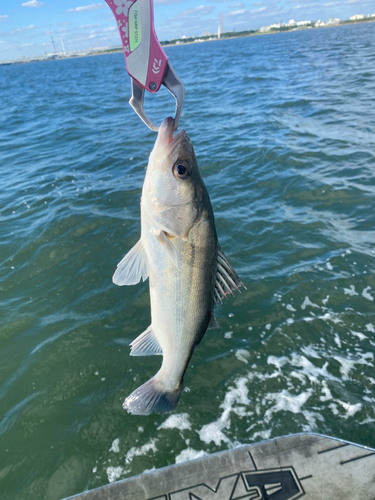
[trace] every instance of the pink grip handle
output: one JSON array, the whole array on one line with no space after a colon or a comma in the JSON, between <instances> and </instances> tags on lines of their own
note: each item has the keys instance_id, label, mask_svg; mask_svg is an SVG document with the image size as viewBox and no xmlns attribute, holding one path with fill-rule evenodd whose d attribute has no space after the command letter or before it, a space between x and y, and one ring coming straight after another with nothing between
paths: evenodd
<instances>
[{"instance_id":1,"label":"pink grip handle","mask_svg":"<svg viewBox=\"0 0 375 500\"><path fill-rule=\"evenodd\" d=\"M158 91L162 83L164 74L168 63L168 59L159 43L155 32L153 20L153 5L152 0L105 0L115 16L121 39L128 73L142 87L153 93Z\"/></svg>"}]
</instances>

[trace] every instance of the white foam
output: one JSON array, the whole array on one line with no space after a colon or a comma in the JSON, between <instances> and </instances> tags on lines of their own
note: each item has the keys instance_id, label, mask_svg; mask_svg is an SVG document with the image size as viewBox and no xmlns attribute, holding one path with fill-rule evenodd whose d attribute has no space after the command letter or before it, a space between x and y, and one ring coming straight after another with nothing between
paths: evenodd
<instances>
[{"instance_id":1,"label":"white foam","mask_svg":"<svg viewBox=\"0 0 375 500\"><path fill-rule=\"evenodd\" d=\"M142 474L144 473L151 472L157 469L156 468L154 465L151 469L147 469L143 470Z\"/></svg>"},{"instance_id":2,"label":"white foam","mask_svg":"<svg viewBox=\"0 0 375 500\"><path fill-rule=\"evenodd\" d=\"M375 422L375 419L368 417L361 422L359 422L360 425L369 424L371 424Z\"/></svg>"},{"instance_id":3,"label":"white foam","mask_svg":"<svg viewBox=\"0 0 375 500\"><path fill-rule=\"evenodd\" d=\"M107 475L109 483L112 483L119 479L124 472L124 470L121 466L115 467L109 466L106 470Z\"/></svg>"},{"instance_id":4,"label":"white foam","mask_svg":"<svg viewBox=\"0 0 375 500\"><path fill-rule=\"evenodd\" d=\"M374 297L367 291L371 289L372 288L369 286L365 288L362 292L362 296L368 300L373 301L374 299Z\"/></svg>"},{"instance_id":5,"label":"white foam","mask_svg":"<svg viewBox=\"0 0 375 500\"><path fill-rule=\"evenodd\" d=\"M207 455L207 453L206 452L202 450L198 451L188 447L188 448L180 452L180 454L176 456L175 462L176 464L181 463L199 458Z\"/></svg>"},{"instance_id":6,"label":"white foam","mask_svg":"<svg viewBox=\"0 0 375 500\"><path fill-rule=\"evenodd\" d=\"M286 310L287 309L292 312L296 312L297 311L291 304L287 304L286 306Z\"/></svg>"},{"instance_id":7,"label":"white foam","mask_svg":"<svg viewBox=\"0 0 375 500\"><path fill-rule=\"evenodd\" d=\"M293 371L289 375L298 379L304 384L306 384L306 380L304 375L299 372Z\"/></svg>"},{"instance_id":8,"label":"white foam","mask_svg":"<svg viewBox=\"0 0 375 500\"><path fill-rule=\"evenodd\" d=\"M331 403L329 406L329 407L334 415L339 415L339 411L336 404L335 403Z\"/></svg>"},{"instance_id":9,"label":"white foam","mask_svg":"<svg viewBox=\"0 0 375 500\"><path fill-rule=\"evenodd\" d=\"M181 430L191 430L191 424L189 421L189 415L186 413L183 413L179 414L174 414L169 416L158 428L158 430L163 429L173 429L175 428Z\"/></svg>"},{"instance_id":10,"label":"white foam","mask_svg":"<svg viewBox=\"0 0 375 500\"><path fill-rule=\"evenodd\" d=\"M322 389L323 396L320 396L320 400L323 402L333 399L330 389L328 387L327 382L323 380L322 385L323 386Z\"/></svg>"},{"instance_id":11,"label":"white foam","mask_svg":"<svg viewBox=\"0 0 375 500\"><path fill-rule=\"evenodd\" d=\"M213 441L216 446L220 446L222 442L224 443L231 444L231 442L225 435L222 431L228 426L228 422L220 418L216 421L202 426L201 431L198 431L199 436L202 441L209 444Z\"/></svg>"},{"instance_id":12,"label":"white foam","mask_svg":"<svg viewBox=\"0 0 375 500\"><path fill-rule=\"evenodd\" d=\"M344 294L346 295L355 296L353 295L358 295L358 294L355 290L355 289L354 285L350 285L350 286L349 290L348 288L344 288Z\"/></svg>"},{"instance_id":13,"label":"white foam","mask_svg":"<svg viewBox=\"0 0 375 500\"><path fill-rule=\"evenodd\" d=\"M265 328L266 330L270 330L272 326L272 325L268 323L269 324L266 324Z\"/></svg>"},{"instance_id":14,"label":"white foam","mask_svg":"<svg viewBox=\"0 0 375 500\"><path fill-rule=\"evenodd\" d=\"M120 450L119 445L119 440L120 442L119 438L118 438L114 440L110 449L109 448L110 453L112 451L115 453L119 453Z\"/></svg>"},{"instance_id":15,"label":"white foam","mask_svg":"<svg viewBox=\"0 0 375 500\"><path fill-rule=\"evenodd\" d=\"M341 340L338 334L336 333L335 332L334 340L338 347L341 348Z\"/></svg>"},{"instance_id":16,"label":"white foam","mask_svg":"<svg viewBox=\"0 0 375 500\"><path fill-rule=\"evenodd\" d=\"M267 364L270 364L275 365L278 370L281 371L281 367L283 367L287 362L288 364L288 358L284 356L279 358L272 355L267 357Z\"/></svg>"},{"instance_id":17,"label":"white foam","mask_svg":"<svg viewBox=\"0 0 375 500\"><path fill-rule=\"evenodd\" d=\"M347 419L350 417L356 415L354 414L361 410L362 406L362 404L360 403L354 404L352 405L348 403L338 400L338 403L341 404L346 411L347 412L344 418Z\"/></svg>"},{"instance_id":18,"label":"white foam","mask_svg":"<svg viewBox=\"0 0 375 500\"><path fill-rule=\"evenodd\" d=\"M340 363L340 371L343 380L348 380L350 371L355 368L355 361L353 360L347 359L340 356L334 356L333 359L334 359Z\"/></svg>"},{"instance_id":19,"label":"white foam","mask_svg":"<svg viewBox=\"0 0 375 500\"><path fill-rule=\"evenodd\" d=\"M368 323L367 325L366 323L366 327L367 331L374 333L375 333L375 328L373 324L372 323Z\"/></svg>"},{"instance_id":20,"label":"white foam","mask_svg":"<svg viewBox=\"0 0 375 500\"><path fill-rule=\"evenodd\" d=\"M224 338L229 339L231 339L233 334L233 331L229 331L224 333Z\"/></svg>"},{"instance_id":21,"label":"white foam","mask_svg":"<svg viewBox=\"0 0 375 500\"><path fill-rule=\"evenodd\" d=\"M311 345L310 346L306 346L301 349L304 354L308 356L312 357L316 359L321 359L321 357Z\"/></svg>"},{"instance_id":22,"label":"white foam","mask_svg":"<svg viewBox=\"0 0 375 500\"><path fill-rule=\"evenodd\" d=\"M233 444L229 438L222 431L230 427L230 414L232 412L239 416L248 416L254 413L247 411L247 407L250 405L250 401L248 397L248 389L246 385L250 378L245 377L241 377L236 382L236 386L229 387L229 389L225 396L223 403L219 406L224 410L218 420L202 426L201 430L198 433L201 440L209 445L213 441L218 447L223 443L233 446ZM233 406L236 404L241 406Z\"/></svg>"},{"instance_id":23,"label":"white foam","mask_svg":"<svg viewBox=\"0 0 375 500\"><path fill-rule=\"evenodd\" d=\"M267 440L270 438L271 434L271 429L265 429L267 430L255 432L251 438L251 442L252 441L258 440L259 437L261 440Z\"/></svg>"},{"instance_id":24,"label":"white foam","mask_svg":"<svg viewBox=\"0 0 375 500\"><path fill-rule=\"evenodd\" d=\"M325 299L322 300L323 305L326 305L329 299L329 295L327 295Z\"/></svg>"},{"instance_id":25,"label":"white foam","mask_svg":"<svg viewBox=\"0 0 375 500\"><path fill-rule=\"evenodd\" d=\"M238 360L243 362L247 364L250 357L250 353L247 351L243 349L238 349L235 353L235 355Z\"/></svg>"},{"instance_id":26,"label":"white foam","mask_svg":"<svg viewBox=\"0 0 375 500\"><path fill-rule=\"evenodd\" d=\"M147 443L142 446L138 448L136 447L132 447L127 453L125 459L125 463L131 463L136 456L141 456L146 454L152 450L155 454L157 450L156 445L157 439L151 439L149 443Z\"/></svg>"},{"instance_id":27,"label":"white foam","mask_svg":"<svg viewBox=\"0 0 375 500\"><path fill-rule=\"evenodd\" d=\"M266 397L267 400L275 401L275 405L268 409L267 410L264 415L264 421L268 423L271 419L273 414L282 411L288 411L294 413L294 414L301 413L302 406L305 404L312 394L312 388L295 396L285 389L281 390L283 391L277 393L269 394Z\"/></svg>"},{"instance_id":28,"label":"white foam","mask_svg":"<svg viewBox=\"0 0 375 500\"><path fill-rule=\"evenodd\" d=\"M315 316L312 312L309 313L313 315L313 317L307 317L301 318L305 321L309 322L313 321L317 319L325 321L332 321L334 324L343 323L343 322L340 318L338 313L335 313L332 311L328 312L324 314L319 316ZM325 309L327 308L322 308Z\"/></svg>"},{"instance_id":29,"label":"white foam","mask_svg":"<svg viewBox=\"0 0 375 500\"><path fill-rule=\"evenodd\" d=\"M328 261L327 260L326 265L327 269L332 271L333 269L332 264Z\"/></svg>"},{"instance_id":30,"label":"white foam","mask_svg":"<svg viewBox=\"0 0 375 500\"><path fill-rule=\"evenodd\" d=\"M316 366L305 357L295 353L293 353L290 362L291 365L295 367L300 368L300 373L304 374L307 378L307 379L313 383L318 383L318 377L321 377L326 380L333 380L337 381L338 379L332 375L327 371L328 362L325 363L322 368Z\"/></svg>"},{"instance_id":31,"label":"white foam","mask_svg":"<svg viewBox=\"0 0 375 500\"><path fill-rule=\"evenodd\" d=\"M312 302L310 300L308 296L305 296L304 302L302 303L301 308L302 309L304 310L308 306L316 308L317 308L321 307L319 305Z\"/></svg>"},{"instance_id":32,"label":"white foam","mask_svg":"<svg viewBox=\"0 0 375 500\"><path fill-rule=\"evenodd\" d=\"M350 330L351 334L359 338L361 341L368 338L368 337L360 332L355 332L357 331Z\"/></svg>"},{"instance_id":33,"label":"white foam","mask_svg":"<svg viewBox=\"0 0 375 500\"><path fill-rule=\"evenodd\" d=\"M307 424L303 424L301 429L305 432L310 432L317 428L316 420L324 421L324 417L320 414L319 413L306 410L303 410L302 413L304 416L307 422Z\"/></svg>"}]
</instances>

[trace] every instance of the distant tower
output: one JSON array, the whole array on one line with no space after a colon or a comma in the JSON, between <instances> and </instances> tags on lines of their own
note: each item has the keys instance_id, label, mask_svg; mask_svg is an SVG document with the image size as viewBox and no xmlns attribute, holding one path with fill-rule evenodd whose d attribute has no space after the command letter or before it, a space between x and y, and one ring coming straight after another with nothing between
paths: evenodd
<instances>
[{"instance_id":1,"label":"distant tower","mask_svg":"<svg viewBox=\"0 0 375 500\"><path fill-rule=\"evenodd\" d=\"M61 39L61 43L64 56L66 56L66 53L63 41L62 37Z\"/></svg>"},{"instance_id":2,"label":"distant tower","mask_svg":"<svg viewBox=\"0 0 375 500\"><path fill-rule=\"evenodd\" d=\"M53 53L56 53L56 50L55 45L51 31L50 32L51 40L53 47Z\"/></svg>"},{"instance_id":3,"label":"distant tower","mask_svg":"<svg viewBox=\"0 0 375 500\"><path fill-rule=\"evenodd\" d=\"M220 38L223 32L222 19L222 14L220 11L220 23L218 27L218 38Z\"/></svg>"}]
</instances>

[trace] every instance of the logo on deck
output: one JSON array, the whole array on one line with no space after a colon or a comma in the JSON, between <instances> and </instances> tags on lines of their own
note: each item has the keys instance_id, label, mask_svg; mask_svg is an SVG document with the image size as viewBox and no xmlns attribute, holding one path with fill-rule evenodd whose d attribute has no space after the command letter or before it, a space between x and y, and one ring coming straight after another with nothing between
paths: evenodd
<instances>
[{"instance_id":1,"label":"logo on deck","mask_svg":"<svg viewBox=\"0 0 375 500\"><path fill-rule=\"evenodd\" d=\"M279 469L259 470L242 472L221 478L214 489L204 483L199 484L163 495L151 498L148 500L294 500L304 495L304 491L292 466Z\"/></svg>"}]
</instances>

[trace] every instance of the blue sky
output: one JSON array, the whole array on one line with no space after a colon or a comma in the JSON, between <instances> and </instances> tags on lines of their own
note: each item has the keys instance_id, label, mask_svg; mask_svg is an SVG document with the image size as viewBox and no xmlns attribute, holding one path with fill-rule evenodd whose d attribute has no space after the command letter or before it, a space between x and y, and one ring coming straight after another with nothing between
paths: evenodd
<instances>
[{"instance_id":1,"label":"blue sky","mask_svg":"<svg viewBox=\"0 0 375 500\"><path fill-rule=\"evenodd\" d=\"M61 39L67 51L114 45L120 45L120 39L112 12L104 1L94 0L13 0L0 0L0 61L53 52L50 33L52 33L57 51L62 51ZM246 0L154 0L155 26L159 40L165 40L184 36L198 36L208 31L216 34L219 21L219 14L222 13L224 31L257 29L275 22L288 22L290 18L297 21L308 20L327 20L330 16L346 19L355 14L375 14L375 0L272 0L268 1Z\"/></svg>"}]
</instances>

